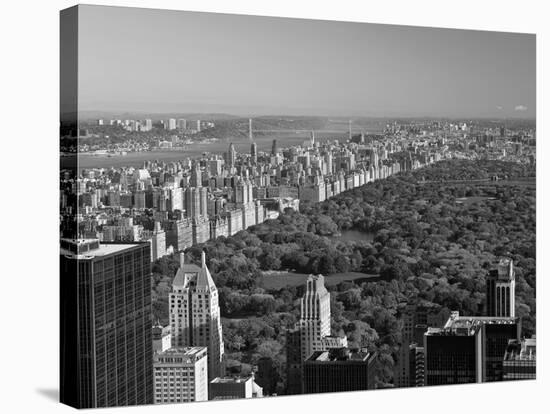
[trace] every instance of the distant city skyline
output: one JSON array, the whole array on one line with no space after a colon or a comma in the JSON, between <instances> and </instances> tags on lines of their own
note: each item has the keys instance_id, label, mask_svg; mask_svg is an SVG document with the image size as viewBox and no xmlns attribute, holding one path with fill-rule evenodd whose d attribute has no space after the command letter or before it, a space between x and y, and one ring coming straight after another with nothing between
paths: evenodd
<instances>
[{"instance_id":1,"label":"distant city skyline","mask_svg":"<svg viewBox=\"0 0 550 414\"><path fill-rule=\"evenodd\" d=\"M167 112L213 112L237 115L296 115L390 117L513 117L534 118L536 111L535 73L536 49L535 35L529 34L477 31L315 20L84 5L79 7L79 110L115 111L160 113Z\"/></svg>"}]
</instances>

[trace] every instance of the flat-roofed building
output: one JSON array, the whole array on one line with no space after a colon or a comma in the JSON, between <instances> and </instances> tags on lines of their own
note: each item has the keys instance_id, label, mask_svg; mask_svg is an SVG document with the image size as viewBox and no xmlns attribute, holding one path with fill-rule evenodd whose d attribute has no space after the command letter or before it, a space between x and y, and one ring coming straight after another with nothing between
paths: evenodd
<instances>
[{"instance_id":1,"label":"flat-roofed building","mask_svg":"<svg viewBox=\"0 0 550 414\"><path fill-rule=\"evenodd\" d=\"M154 404L176 403L199 401L204 401L208 400L208 378L207 347L181 347L179 348L171 348L162 352L155 352L153 365L154 381Z\"/></svg>"},{"instance_id":2,"label":"flat-roofed building","mask_svg":"<svg viewBox=\"0 0 550 414\"><path fill-rule=\"evenodd\" d=\"M376 353L370 353L365 350L351 349L344 347L342 348L334 348L324 351L316 351L308 358L303 363L303 393L316 393L350 391L375 389Z\"/></svg>"},{"instance_id":3,"label":"flat-roofed building","mask_svg":"<svg viewBox=\"0 0 550 414\"><path fill-rule=\"evenodd\" d=\"M461 317L457 312L453 312L443 328L429 328L424 336L425 370L425 385L435 385L490 382L502 380L502 362L509 340L519 338L520 324L518 319L509 317L502 318L492 317Z\"/></svg>"},{"instance_id":4,"label":"flat-roofed building","mask_svg":"<svg viewBox=\"0 0 550 414\"><path fill-rule=\"evenodd\" d=\"M263 389L255 381L253 375L246 377L220 377L213 379L210 383L210 399L213 400L251 398L259 398L263 397Z\"/></svg>"},{"instance_id":5,"label":"flat-roofed building","mask_svg":"<svg viewBox=\"0 0 550 414\"><path fill-rule=\"evenodd\" d=\"M88 408L151 404L153 400L152 361L151 290L150 286L151 268L150 247L148 243L103 244L96 239L61 239L60 254L61 275L60 286L60 336L60 349L61 369L60 376L61 402L79 408Z\"/></svg>"}]
</instances>

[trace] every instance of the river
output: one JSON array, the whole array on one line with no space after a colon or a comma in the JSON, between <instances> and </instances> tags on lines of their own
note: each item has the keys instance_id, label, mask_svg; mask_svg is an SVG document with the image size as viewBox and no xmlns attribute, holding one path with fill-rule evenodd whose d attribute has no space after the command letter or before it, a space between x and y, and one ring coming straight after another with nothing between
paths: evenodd
<instances>
[{"instance_id":1,"label":"river","mask_svg":"<svg viewBox=\"0 0 550 414\"><path fill-rule=\"evenodd\" d=\"M249 153L252 141L247 138L243 138L221 139L215 142L207 143L197 142L189 145L183 150L163 150L143 152L130 152L125 155L103 156L84 154L79 154L78 160L79 166L79 170L95 168L118 168L126 166L141 167L146 160L157 160L167 162L172 162L182 160L186 158L193 158L200 157L203 153L208 152L214 154L222 154L227 151L230 143L233 143L237 152L242 153ZM310 134L302 132L294 134L274 135L256 137L253 142L257 143L258 151L271 152L272 143L273 139L277 139L277 143L279 148L299 145L310 138ZM340 135L333 133L323 133L323 131L315 131L315 138L321 142L328 140L336 140L343 141L347 140L347 136L344 132Z\"/></svg>"}]
</instances>

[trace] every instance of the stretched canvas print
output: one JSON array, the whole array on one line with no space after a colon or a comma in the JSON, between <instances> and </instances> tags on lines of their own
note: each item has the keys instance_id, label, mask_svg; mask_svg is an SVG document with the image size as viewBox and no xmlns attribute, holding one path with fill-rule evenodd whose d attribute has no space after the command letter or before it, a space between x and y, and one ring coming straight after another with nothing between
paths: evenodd
<instances>
[{"instance_id":1,"label":"stretched canvas print","mask_svg":"<svg viewBox=\"0 0 550 414\"><path fill-rule=\"evenodd\" d=\"M83 5L61 11L60 246L61 402L79 408L171 403L533 379L536 373L536 219L535 35L527 34Z\"/></svg>"}]
</instances>

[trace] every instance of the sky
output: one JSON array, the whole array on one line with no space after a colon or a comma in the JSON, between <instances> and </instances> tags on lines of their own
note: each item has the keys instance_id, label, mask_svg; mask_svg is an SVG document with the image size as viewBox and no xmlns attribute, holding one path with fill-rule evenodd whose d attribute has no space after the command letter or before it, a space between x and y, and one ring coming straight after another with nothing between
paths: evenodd
<instances>
[{"instance_id":1,"label":"sky","mask_svg":"<svg viewBox=\"0 0 550 414\"><path fill-rule=\"evenodd\" d=\"M302 115L387 117L400 116L467 117L535 117L536 89L536 42L533 34L474 31L312 20L99 6L79 6L79 110L165 112L215 112L239 115Z\"/></svg>"}]
</instances>

